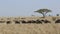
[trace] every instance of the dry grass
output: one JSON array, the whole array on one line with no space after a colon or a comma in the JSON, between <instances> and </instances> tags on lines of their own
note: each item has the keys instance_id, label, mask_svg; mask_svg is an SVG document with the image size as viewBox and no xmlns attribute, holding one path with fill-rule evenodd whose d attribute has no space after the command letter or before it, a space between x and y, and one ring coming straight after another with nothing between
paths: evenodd
<instances>
[{"instance_id":1,"label":"dry grass","mask_svg":"<svg viewBox=\"0 0 60 34\"><path fill-rule=\"evenodd\" d=\"M0 34L60 34L60 23L55 24L53 20L55 20L55 18L52 19L52 17L47 17L44 19L49 19L48 20L53 22L51 23L43 24L45 23L41 24L9 24L3 23L5 24L0 24ZM35 16L33 20L38 19L39 19L39 18L40 17L35 18ZM26 18L28 19L32 19L34 17L30 18ZM59 19L60 17L56 17ZM44 18L40 18L41 19L42 19ZM13 19L12 17L11 19Z\"/></svg>"},{"instance_id":2,"label":"dry grass","mask_svg":"<svg viewBox=\"0 0 60 34\"><path fill-rule=\"evenodd\" d=\"M4 24L0 24L0 34L60 34L60 24L54 24L50 23L52 24L8 24L10 25Z\"/></svg>"}]
</instances>

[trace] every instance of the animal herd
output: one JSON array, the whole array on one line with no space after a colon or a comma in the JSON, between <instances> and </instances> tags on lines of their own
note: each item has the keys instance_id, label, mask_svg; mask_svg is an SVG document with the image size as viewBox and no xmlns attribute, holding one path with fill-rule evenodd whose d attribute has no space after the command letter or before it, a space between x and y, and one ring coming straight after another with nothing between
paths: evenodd
<instances>
[{"instance_id":1,"label":"animal herd","mask_svg":"<svg viewBox=\"0 0 60 34\"><path fill-rule=\"evenodd\" d=\"M16 20L15 22L14 20L15 24L21 24L19 23L26 24L30 23L28 24L32 23L35 24L33 23L37 24L48 23L53 23L51 21L47 20L34 20L24 21L26 20L18 21ZM56 23L60 23L60 19L55 20L57 21L53 21ZM7 24L11 24L13 22L10 21L6 21ZM0 23L4 23L4 21L0 21Z\"/></svg>"},{"instance_id":2,"label":"animal herd","mask_svg":"<svg viewBox=\"0 0 60 34\"><path fill-rule=\"evenodd\" d=\"M35 20L26 21L22 20L21 23L24 24L32 23L35 24L33 23L37 24L48 23L53 23L51 21L47 20L37 20L33 21ZM56 23L60 23L60 19L59 19L54 22ZM15 24L20 24L20 21L15 21ZM10 21L5 22L8 24L9 24L12 22Z\"/></svg>"},{"instance_id":3,"label":"animal herd","mask_svg":"<svg viewBox=\"0 0 60 34\"><path fill-rule=\"evenodd\" d=\"M23 20L22 23L33 23L40 24L38 23L42 24L43 22L46 23L52 23L50 21L46 20L38 20L34 21L34 20L27 21L27 22Z\"/></svg>"}]
</instances>

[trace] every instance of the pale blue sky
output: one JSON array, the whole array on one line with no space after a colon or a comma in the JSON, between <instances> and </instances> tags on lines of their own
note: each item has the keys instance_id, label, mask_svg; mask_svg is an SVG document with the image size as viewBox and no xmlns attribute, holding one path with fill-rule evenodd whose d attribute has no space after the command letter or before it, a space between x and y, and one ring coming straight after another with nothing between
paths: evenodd
<instances>
[{"instance_id":1,"label":"pale blue sky","mask_svg":"<svg viewBox=\"0 0 60 34\"><path fill-rule=\"evenodd\" d=\"M52 13L49 14L54 15L56 15L54 14L60 13L60 0L0 0L0 16L31 16L32 14L37 16L41 14L35 13L34 12L34 11L39 9L46 8L52 10Z\"/></svg>"}]
</instances>

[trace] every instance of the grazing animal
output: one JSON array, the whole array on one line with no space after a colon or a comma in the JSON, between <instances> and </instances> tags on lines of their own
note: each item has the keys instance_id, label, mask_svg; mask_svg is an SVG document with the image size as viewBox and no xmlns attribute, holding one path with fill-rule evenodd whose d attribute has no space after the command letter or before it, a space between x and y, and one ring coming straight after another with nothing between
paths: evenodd
<instances>
[{"instance_id":1,"label":"grazing animal","mask_svg":"<svg viewBox=\"0 0 60 34\"><path fill-rule=\"evenodd\" d=\"M35 23L37 22L33 20L30 22Z\"/></svg>"},{"instance_id":2,"label":"grazing animal","mask_svg":"<svg viewBox=\"0 0 60 34\"><path fill-rule=\"evenodd\" d=\"M59 19L54 22L56 23L60 23L60 19Z\"/></svg>"},{"instance_id":3,"label":"grazing animal","mask_svg":"<svg viewBox=\"0 0 60 34\"><path fill-rule=\"evenodd\" d=\"M5 22L8 24L9 24L12 22L10 21Z\"/></svg>"},{"instance_id":4,"label":"grazing animal","mask_svg":"<svg viewBox=\"0 0 60 34\"><path fill-rule=\"evenodd\" d=\"M32 23L32 21L27 21L27 23Z\"/></svg>"},{"instance_id":5,"label":"grazing animal","mask_svg":"<svg viewBox=\"0 0 60 34\"><path fill-rule=\"evenodd\" d=\"M40 20L43 22L45 22L45 20Z\"/></svg>"},{"instance_id":6,"label":"grazing animal","mask_svg":"<svg viewBox=\"0 0 60 34\"><path fill-rule=\"evenodd\" d=\"M22 23L27 23L27 22L23 20Z\"/></svg>"},{"instance_id":7,"label":"grazing animal","mask_svg":"<svg viewBox=\"0 0 60 34\"><path fill-rule=\"evenodd\" d=\"M37 25L38 24L41 23L42 25L42 21L38 20L36 20Z\"/></svg>"},{"instance_id":8,"label":"grazing animal","mask_svg":"<svg viewBox=\"0 0 60 34\"><path fill-rule=\"evenodd\" d=\"M0 23L4 23L6 21L0 21Z\"/></svg>"},{"instance_id":9,"label":"grazing animal","mask_svg":"<svg viewBox=\"0 0 60 34\"><path fill-rule=\"evenodd\" d=\"M19 21L15 21L16 24L20 24L20 22Z\"/></svg>"},{"instance_id":10,"label":"grazing animal","mask_svg":"<svg viewBox=\"0 0 60 34\"><path fill-rule=\"evenodd\" d=\"M52 23L50 21L46 20L45 19L44 23Z\"/></svg>"},{"instance_id":11,"label":"grazing animal","mask_svg":"<svg viewBox=\"0 0 60 34\"><path fill-rule=\"evenodd\" d=\"M41 20L42 22L47 23L52 23L50 21L46 20Z\"/></svg>"}]
</instances>

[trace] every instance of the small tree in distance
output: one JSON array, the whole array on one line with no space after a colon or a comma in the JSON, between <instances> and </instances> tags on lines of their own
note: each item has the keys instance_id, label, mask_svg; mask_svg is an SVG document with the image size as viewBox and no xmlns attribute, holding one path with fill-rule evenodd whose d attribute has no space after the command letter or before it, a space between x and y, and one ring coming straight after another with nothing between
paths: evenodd
<instances>
[{"instance_id":1,"label":"small tree in distance","mask_svg":"<svg viewBox=\"0 0 60 34\"><path fill-rule=\"evenodd\" d=\"M59 14L56 14L56 16L59 16Z\"/></svg>"},{"instance_id":2,"label":"small tree in distance","mask_svg":"<svg viewBox=\"0 0 60 34\"><path fill-rule=\"evenodd\" d=\"M34 12L37 12L43 15L44 19L46 15L48 12L51 12L51 10L47 9L40 9Z\"/></svg>"}]
</instances>

